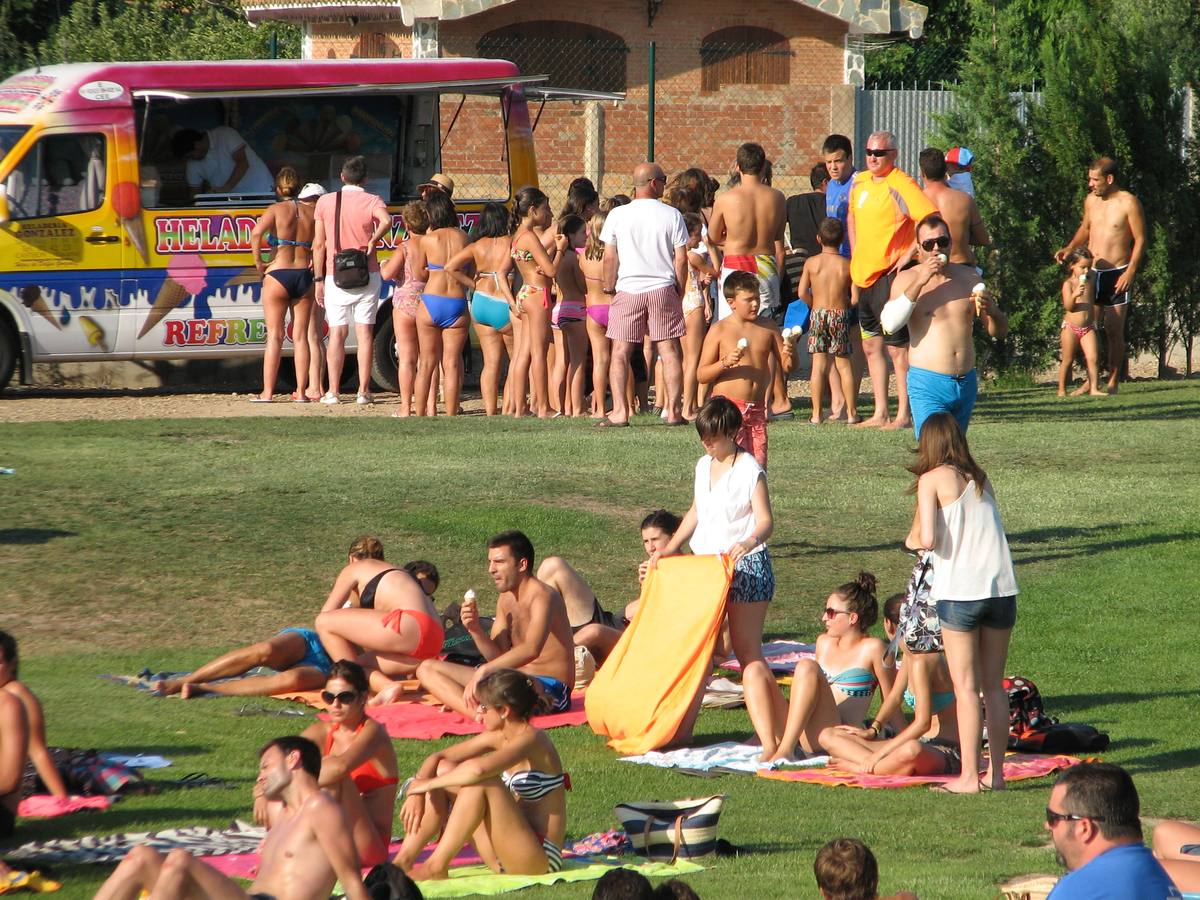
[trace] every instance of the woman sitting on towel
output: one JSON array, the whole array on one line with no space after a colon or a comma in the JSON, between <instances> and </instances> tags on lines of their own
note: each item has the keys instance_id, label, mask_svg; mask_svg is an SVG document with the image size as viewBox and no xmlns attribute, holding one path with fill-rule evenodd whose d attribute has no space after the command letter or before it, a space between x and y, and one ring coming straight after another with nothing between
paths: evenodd
<instances>
[{"instance_id":1,"label":"woman sitting on towel","mask_svg":"<svg viewBox=\"0 0 1200 900\"><path fill-rule=\"evenodd\" d=\"M477 718L486 729L482 734L428 756L406 787L406 798L400 811L406 835L394 863L418 880L447 878L450 862L467 842L471 842L482 859L496 872L531 875L557 871L562 867L561 846L564 839L566 815L565 792L571 786L551 739L528 720L539 697L529 677L513 669L500 669L481 679L476 690L479 701ZM441 832L441 837L429 860L419 865L415 862L424 845Z\"/></svg>"},{"instance_id":2,"label":"woman sitting on towel","mask_svg":"<svg viewBox=\"0 0 1200 900\"><path fill-rule=\"evenodd\" d=\"M940 629L936 616L911 614L907 609L902 627L900 610L904 595L889 599L885 611L885 631L892 640L899 629L905 650L904 665L870 726L865 729L842 726L824 730L819 737L821 744L841 768L867 774L913 776L958 775L961 771L956 704L950 672L941 648ZM899 710L901 700L914 709L914 717L891 739L880 740L883 722L889 721Z\"/></svg>"},{"instance_id":3,"label":"woman sitting on towel","mask_svg":"<svg viewBox=\"0 0 1200 900\"><path fill-rule=\"evenodd\" d=\"M333 664L321 696L327 708L328 721L317 721L300 735L311 740L322 750L322 764L318 784L339 801L349 825L360 862L367 867L386 861L390 840L398 779L398 763L393 745L384 727L366 716L365 709L368 691L367 677L361 665L343 659ZM262 785L255 787L255 819L261 824L271 825L282 812L280 805L268 803L261 796Z\"/></svg>"},{"instance_id":4,"label":"woman sitting on towel","mask_svg":"<svg viewBox=\"0 0 1200 900\"><path fill-rule=\"evenodd\" d=\"M17 643L14 637L5 631L0 631L0 690L16 698L23 709L28 734L25 757L34 764L37 773L46 789L52 796L68 797L67 789L47 747L44 715L40 701L28 687L18 679L19 660ZM21 779L22 766L15 766L17 781ZM0 818L5 814L0 809ZM0 821L0 831L4 827Z\"/></svg>"},{"instance_id":5,"label":"woman sitting on towel","mask_svg":"<svg viewBox=\"0 0 1200 900\"><path fill-rule=\"evenodd\" d=\"M383 560L383 549L377 538L365 536L355 540L348 563L340 572L316 621L316 629L327 652L333 659L359 659L367 668L391 677L411 675L422 660L435 657L442 649L444 633L438 612L419 581L404 568L391 565ZM356 557L354 551L361 543L379 551L367 557Z\"/></svg>"},{"instance_id":6,"label":"woman sitting on towel","mask_svg":"<svg viewBox=\"0 0 1200 900\"><path fill-rule=\"evenodd\" d=\"M894 672L885 662L886 645L880 639L868 636L867 632L877 619L876 578L870 573L861 571L855 580L842 585L827 597L822 617L827 632L817 638L815 660L800 660L795 668L787 718L782 738L773 759L782 760L792 757L799 742L808 753L821 752L820 734L825 729L841 723L862 723L877 685L881 685L885 696L892 686Z\"/></svg>"}]
</instances>

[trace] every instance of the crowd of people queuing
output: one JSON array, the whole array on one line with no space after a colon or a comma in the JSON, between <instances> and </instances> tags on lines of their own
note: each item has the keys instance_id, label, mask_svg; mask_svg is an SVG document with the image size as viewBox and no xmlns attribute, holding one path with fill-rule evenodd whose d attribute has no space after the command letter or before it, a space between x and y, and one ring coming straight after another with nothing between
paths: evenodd
<instances>
[{"instance_id":1,"label":"crowd of people queuing","mask_svg":"<svg viewBox=\"0 0 1200 900\"><path fill-rule=\"evenodd\" d=\"M369 257L366 285L348 290L332 281L345 245L372 247L390 220L381 201L361 189L367 173L359 157L343 166L343 200L279 174L280 203L268 210L254 235L275 247L264 298L272 337L265 367L269 397L287 307L299 328L310 291L330 325L327 392L314 353L297 354L298 401L338 402L341 348L352 318L365 348L383 279L392 280L403 414L431 414L440 391L449 414L458 410L468 316L484 349L483 398L488 413L595 416L601 428L626 427L658 362L662 418L671 425L693 422L703 451L695 466L693 503L682 516L656 509L643 520L641 580L662 558L684 552L725 555L733 565L722 642L741 665L745 702L762 764L827 753L841 768L870 774L950 776L936 791L957 794L1004 790L1003 745L986 745L984 735L1008 734L1008 700L1001 680L1017 612L1017 582L993 484L972 454L966 436L975 399L973 324L1001 338L1008 320L979 278L972 249L990 242L971 194L952 186L971 158L963 149L922 151L923 188L895 166L895 136L881 131L867 139L867 172L854 175L848 138L831 134L813 174L813 193L789 200L770 186L770 163L757 143L738 148L735 185L724 191L698 168L668 179L659 165L645 162L633 172L633 196L602 201L587 179L576 179L557 218L541 190L522 188L511 211L489 203L470 236L458 225L450 179L439 175L403 213L409 237L382 268ZM487 541L487 569L498 594L490 622L471 591L456 612L472 653L446 660L444 619L434 603L440 574L430 561L389 564L378 538L358 537L313 623L225 653L184 677L153 685L162 694L262 695L319 689L329 717L261 749L254 818L270 829L252 896L323 897L338 878L349 897L363 897L359 866L386 862L397 802L405 840L392 862L415 880L445 878L452 858L469 842L493 870L532 875L559 870L567 832L568 768L534 716L568 709L582 663L602 666L638 606L605 612L583 574L560 556L538 561L528 536L509 530ZM856 423L860 356L874 387L874 411L859 424L914 428L913 515L904 543L917 557L908 589L879 604L876 576L862 571L828 593L814 660L797 663L787 699L763 657L764 623L777 586L768 545L776 524L767 483L767 420L790 410L785 381L796 362L793 332L779 327L789 293L810 306L814 423L823 421L826 386L832 413ZM1053 893L1058 898L1097 896L1096 885L1137 885L1145 897L1177 896L1172 885L1199 886L1196 832L1174 823L1155 832L1156 860L1142 844L1137 795L1127 774L1115 766L1085 764L1068 769L1051 791L1045 825L1070 873ZM1064 327L1090 355L1086 390L1098 390L1094 340L1079 334L1103 300L1115 327L1139 258L1140 213L1100 159L1080 230L1065 249ZM20 772L28 758L56 794L39 704L17 678L16 643L0 633L0 836L12 832ZM484 733L431 754L404 780L391 742L366 707L401 698L411 678L445 707L481 721ZM186 854L138 850L122 863L98 896L234 894L235 885ZM878 869L864 844L842 838L821 849L814 872L826 897L876 897ZM597 887L597 896L653 896L629 874L610 873ZM893 419L886 398L888 362L895 371L900 401ZM369 365L360 349L358 403L369 403ZM676 740L688 741L700 706L698 694ZM882 616L885 641L869 633ZM277 675L246 674L265 664Z\"/></svg>"}]
</instances>

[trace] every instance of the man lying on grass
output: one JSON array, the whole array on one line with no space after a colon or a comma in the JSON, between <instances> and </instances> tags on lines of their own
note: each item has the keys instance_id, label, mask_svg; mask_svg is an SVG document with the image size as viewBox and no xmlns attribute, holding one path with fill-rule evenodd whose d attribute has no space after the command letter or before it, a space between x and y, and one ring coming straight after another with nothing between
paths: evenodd
<instances>
[{"instance_id":1,"label":"man lying on grass","mask_svg":"<svg viewBox=\"0 0 1200 900\"><path fill-rule=\"evenodd\" d=\"M263 843L257 878L248 890L183 850L175 850L165 856L149 847L134 847L97 893L96 900L134 900L143 891L162 897L247 898L278 900L325 900L339 879L348 900L369 900L347 822L338 803L317 786L322 761L319 748L309 739L290 736L273 739L261 750L258 780L267 798L282 801L290 814L276 823Z\"/></svg>"},{"instance_id":2,"label":"man lying on grass","mask_svg":"<svg viewBox=\"0 0 1200 900\"><path fill-rule=\"evenodd\" d=\"M464 600L460 619L486 661L479 669L429 658L420 664L416 673L421 685L448 708L474 719L478 706L475 686L490 672L511 667L531 676L542 699L537 714L569 710L575 670L572 634L566 607L560 594L534 576L534 549L528 537L517 530L496 535L488 543L488 571L500 593L491 635L483 631L474 599Z\"/></svg>"}]
</instances>

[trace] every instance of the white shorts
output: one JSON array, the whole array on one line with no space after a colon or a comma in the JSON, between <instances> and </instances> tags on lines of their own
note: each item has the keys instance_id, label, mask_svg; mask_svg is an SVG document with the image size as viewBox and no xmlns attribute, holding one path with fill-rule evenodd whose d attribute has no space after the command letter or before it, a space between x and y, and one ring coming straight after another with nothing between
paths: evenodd
<instances>
[{"instance_id":1,"label":"white shorts","mask_svg":"<svg viewBox=\"0 0 1200 900\"><path fill-rule=\"evenodd\" d=\"M332 275L326 275L324 282L324 298L326 321L330 327L349 326L353 311L353 321L358 324L371 325L375 324L381 288L381 275L377 272L373 272L367 285L357 289L346 289L335 286Z\"/></svg>"}]
</instances>

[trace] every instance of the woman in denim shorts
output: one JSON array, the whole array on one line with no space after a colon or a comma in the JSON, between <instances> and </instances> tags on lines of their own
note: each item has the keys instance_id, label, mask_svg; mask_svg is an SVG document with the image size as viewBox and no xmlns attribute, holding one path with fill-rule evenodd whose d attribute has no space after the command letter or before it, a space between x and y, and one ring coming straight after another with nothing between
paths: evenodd
<instances>
[{"instance_id":1,"label":"woman in denim shorts","mask_svg":"<svg viewBox=\"0 0 1200 900\"><path fill-rule=\"evenodd\" d=\"M933 574L931 591L941 623L946 657L955 691L962 753L962 775L939 789L952 793L971 793L1004 787L1002 764L1008 730L1008 699L1002 683L1010 636L1016 619L1017 586L1012 560L992 488L985 473L971 456L964 433L952 415L940 412L926 419L920 436L916 462L910 469L916 477L917 511L906 543L910 548L929 550ZM988 778L982 781L977 776L983 737L979 693L983 693L989 732L1000 746L989 750Z\"/></svg>"}]
</instances>

